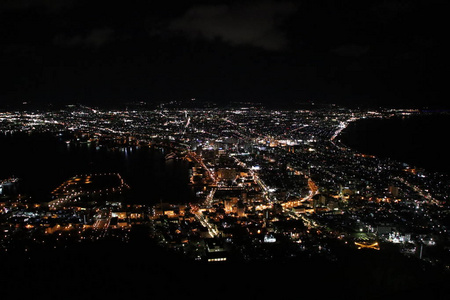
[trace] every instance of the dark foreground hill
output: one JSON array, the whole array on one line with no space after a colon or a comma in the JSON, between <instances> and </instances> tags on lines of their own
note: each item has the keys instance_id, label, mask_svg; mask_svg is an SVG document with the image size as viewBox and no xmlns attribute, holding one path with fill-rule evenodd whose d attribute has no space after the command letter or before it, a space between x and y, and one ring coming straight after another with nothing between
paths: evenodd
<instances>
[{"instance_id":1,"label":"dark foreground hill","mask_svg":"<svg viewBox=\"0 0 450 300\"><path fill-rule=\"evenodd\" d=\"M1 254L1 292L3 300L18 297L73 299L143 298L176 297L227 298L294 297L298 298L312 296L321 299L406 299L413 297L423 297L429 299L447 299L449 294L448 275L417 260L392 253L380 251L351 251L340 255L338 260L333 262L317 257L301 257L280 261L249 262L239 261L225 263L209 264L187 260L183 257L165 250L148 241L140 240L126 244L106 241L75 246L62 250L44 250L31 253Z\"/></svg>"}]
</instances>

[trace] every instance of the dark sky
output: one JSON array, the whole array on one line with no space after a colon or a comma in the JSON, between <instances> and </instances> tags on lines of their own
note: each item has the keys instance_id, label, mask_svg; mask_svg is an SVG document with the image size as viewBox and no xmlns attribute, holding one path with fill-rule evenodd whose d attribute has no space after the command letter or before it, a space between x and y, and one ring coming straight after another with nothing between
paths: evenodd
<instances>
[{"instance_id":1,"label":"dark sky","mask_svg":"<svg viewBox=\"0 0 450 300\"><path fill-rule=\"evenodd\" d=\"M0 5L0 63L2 78L0 85L0 103L47 102L98 104L107 102L154 101L197 98L202 100L222 102L235 101L257 101L265 103L293 103L309 101L359 105L417 106L448 107L448 92L444 82L448 72L442 43L449 35L444 29L448 13L445 1L360 1L324 1L316 0L294 1L154 1L1 0Z\"/></svg>"}]
</instances>

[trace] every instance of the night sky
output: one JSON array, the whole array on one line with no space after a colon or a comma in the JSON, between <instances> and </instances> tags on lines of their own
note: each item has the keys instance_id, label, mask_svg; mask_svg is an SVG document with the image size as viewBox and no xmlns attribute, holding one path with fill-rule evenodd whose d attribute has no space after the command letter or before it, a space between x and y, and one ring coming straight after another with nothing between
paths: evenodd
<instances>
[{"instance_id":1,"label":"night sky","mask_svg":"<svg viewBox=\"0 0 450 300\"><path fill-rule=\"evenodd\" d=\"M443 82L447 72L443 44L449 34L443 29L448 16L444 1L321 1L315 0L293 1L150 1L1 0L0 5L0 62L2 77L0 85L0 103L73 103L96 104L141 101L153 102L193 98L224 103L231 101L254 101L269 104L295 104L309 101L362 106L406 106L448 108L448 90Z\"/></svg>"}]
</instances>

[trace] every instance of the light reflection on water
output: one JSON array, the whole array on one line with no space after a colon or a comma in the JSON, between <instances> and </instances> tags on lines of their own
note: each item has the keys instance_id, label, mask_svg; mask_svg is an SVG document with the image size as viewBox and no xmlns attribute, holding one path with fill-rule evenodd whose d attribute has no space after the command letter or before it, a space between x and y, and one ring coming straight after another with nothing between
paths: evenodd
<instances>
[{"instance_id":1,"label":"light reflection on water","mask_svg":"<svg viewBox=\"0 0 450 300\"><path fill-rule=\"evenodd\" d=\"M195 194L188 185L189 179L189 164L184 161L164 160L164 149L153 149L137 147L117 148L109 150L105 147L99 147L92 143L78 145L65 143L64 137L55 138L48 134L34 134L30 135L17 133L0 136L0 178L7 178L13 175L22 179L21 189L33 195L34 199L45 199L50 191L67 179L77 174L104 172L119 172L131 188L129 195L131 202L148 203L156 203L160 201L176 203L193 201Z\"/></svg>"}]
</instances>

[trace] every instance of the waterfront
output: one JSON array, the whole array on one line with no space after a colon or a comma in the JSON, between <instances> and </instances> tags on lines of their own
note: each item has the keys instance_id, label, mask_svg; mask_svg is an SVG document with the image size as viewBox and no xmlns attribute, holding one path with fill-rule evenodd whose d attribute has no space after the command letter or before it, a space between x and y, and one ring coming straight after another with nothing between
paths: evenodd
<instances>
[{"instance_id":1,"label":"waterfront","mask_svg":"<svg viewBox=\"0 0 450 300\"><path fill-rule=\"evenodd\" d=\"M443 131L450 126L450 118L448 114L423 115L403 117L396 117L388 119L371 118L365 119L350 123L348 127L343 131L339 137L343 143L357 151L386 158L387 157L410 164L412 167L423 168L432 171L436 171L450 174L450 157L448 153L447 141L443 135Z\"/></svg>"},{"instance_id":2,"label":"waterfront","mask_svg":"<svg viewBox=\"0 0 450 300\"><path fill-rule=\"evenodd\" d=\"M37 202L48 200L51 191L66 180L78 174L120 172L131 188L128 200L133 203L155 204L161 201L175 203L188 202L194 199L189 184L189 166L186 161L176 160L165 161L164 157L165 149L133 147L110 149L89 144L66 144L63 136L56 138L51 134L36 133L30 134L16 133L0 135L0 155L1 159L0 178L14 176L21 179L20 186L20 192L31 195L33 200Z\"/></svg>"},{"instance_id":3,"label":"waterfront","mask_svg":"<svg viewBox=\"0 0 450 300\"><path fill-rule=\"evenodd\" d=\"M290 111L249 108L129 110L112 110L70 106L63 110L40 112L6 112L1 115L3 168L0 168L5 187L14 186L11 175L21 178L20 188L28 186L31 193L38 187L44 192L54 191L55 200L50 203L36 193L31 204L27 197L6 196L2 198L2 256L11 261L21 261L23 256L37 264L46 262L41 254L50 250L64 261L68 250L78 254L80 248L90 247L87 256L98 253L89 265L95 265L110 253L106 274L117 272L116 265L123 265L117 274L130 274L129 266L122 257L132 257L146 264L146 271L156 262L164 266L185 266L226 264L226 268L240 265L276 263L293 264L304 269L305 262L311 266L304 274L310 274L318 264L332 266L331 271L340 270L359 255L366 263L392 257L391 263L358 268L358 273L365 272L364 283L373 286L395 262L395 273L410 265L418 271L414 277L398 276L401 280L392 291L401 291L416 284L425 272L441 282L449 268L448 253L448 219L449 176L411 168L393 160L363 154L342 144L339 133L355 121L373 118L386 119L420 114L415 110L401 110L359 111L341 108ZM193 187L197 189L195 204L182 194ZM350 278L354 278L354 268L344 267ZM117 249L128 249L127 255L119 257ZM348 280L336 282L336 288L343 288ZM136 256L137 248L148 249ZM97 183L98 175L106 179ZM391 285L390 281L379 288Z\"/></svg>"}]
</instances>

